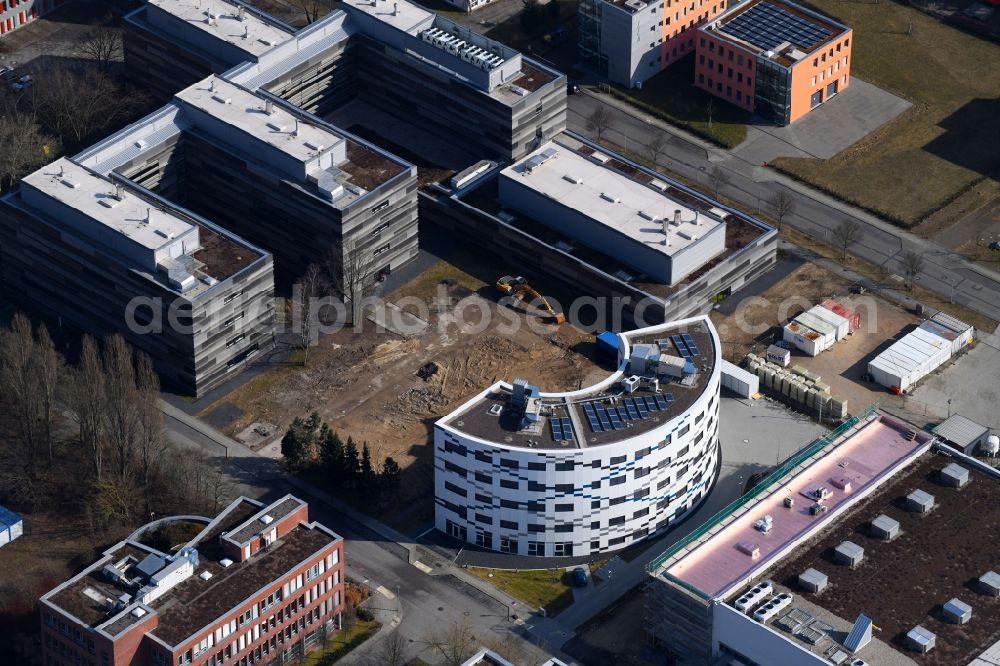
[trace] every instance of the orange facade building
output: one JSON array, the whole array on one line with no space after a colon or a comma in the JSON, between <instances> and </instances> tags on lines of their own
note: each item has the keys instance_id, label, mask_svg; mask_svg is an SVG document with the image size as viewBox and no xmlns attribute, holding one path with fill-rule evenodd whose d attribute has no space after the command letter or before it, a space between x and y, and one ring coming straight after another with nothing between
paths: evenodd
<instances>
[{"instance_id":1,"label":"orange facade building","mask_svg":"<svg viewBox=\"0 0 1000 666\"><path fill-rule=\"evenodd\" d=\"M698 29L696 49L695 85L733 104L779 125L790 124L845 89L850 83L852 29L818 13L795 4L776 0L748 0Z\"/></svg>"}]
</instances>

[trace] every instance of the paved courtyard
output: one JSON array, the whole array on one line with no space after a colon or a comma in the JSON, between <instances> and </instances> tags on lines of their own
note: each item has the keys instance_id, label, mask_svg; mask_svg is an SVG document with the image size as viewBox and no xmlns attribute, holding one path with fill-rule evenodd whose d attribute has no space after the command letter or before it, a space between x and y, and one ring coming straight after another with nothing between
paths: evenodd
<instances>
[{"instance_id":1,"label":"paved courtyard","mask_svg":"<svg viewBox=\"0 0 1000 666\"><path fill-rule=\"evenodd\" d=\"M902 113L911 106L909 102L860 79L854 77L847 89L791 125L783 127L762 124L749 126L746 140L732 151L733 155L752 164L761 164L779 157L797 157L829 159Z\"/></svg>"},{"instance_id":2,"label":"paved courtyard","mask_svg":"<svg viewBox=\"0 0 1000 666\"><path fill-rule=\"evenodd\" d=\"M908 410L919 413L923 410L928 413L928 420L939 420L951 413L959 413L1000 433L1000 415L997 410L1000 399L1000 386L997 381L1000 376L1000 344L996 335L977 335L978 339L975 347L921 383L907 401Z\"/></svg>"}]
</instances>

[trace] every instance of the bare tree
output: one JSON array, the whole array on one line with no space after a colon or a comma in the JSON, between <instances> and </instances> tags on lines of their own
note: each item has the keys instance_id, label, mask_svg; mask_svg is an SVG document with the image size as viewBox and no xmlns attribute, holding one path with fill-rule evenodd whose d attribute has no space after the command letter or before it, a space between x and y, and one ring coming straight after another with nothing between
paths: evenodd
<instances>
[{"instance_id":1,"label":"bare tree","mask_svg":"<svg viewBox=\"0 0 1000 666\"><path fill-rule=\"evenodd\" d=\"M587 118L587 128L596 135L596 141L600 142L605 132L610 128L613 118L612 112L603 104L598 104L593 111Z\"/></svg>"},{"instance_id":2,"label":"bare tree","mask_svg":"<svg viewBox=\"0 0 1000 666\"><path fill-rule=\"evenodd\" d=\"M103 357L103 368L105 379L105 398L104 425L115 474L115 482L120 485L128 484L134 471L136 441L138 437L140 424L135 406L139 398L136 386L136 375L132 351L123 338L117 334L106 338Z\"/></svg>"},{"instance_id":3,"label":"bare tree","mask_svg":"<svg viewBox=\"0 0 1000 666\"><path fill-rule=\"evenodd\" d=\"M651 140L646 146L647 152L654 165L658 164L660 158L665 155L668 143L663 133L661 132L656 132Z\"/></svg>"},{"instance_id":4,"label":"bare tree","mask_svg":"<svg viewBox=\"0 0 1000 666\"><path fill-rule=\"evenodd\" d=\"M54 461L52 426L56 388L60 380L62 361L44 324L40 324L36 332L35 357L34 362L38 385L38 408L42 442L47 449L49 464Z\"/></svg>"},{"instance_id":5,"label":"bare tree","mask_svg":"<svg viewBox=\"0 0 1000 666\"><path fill-rule=\"evenodd\" d=\"M708 126L709 129L712 129L713 123L713 119L715 107L715 98L710 94L707 102L706 107Z\"/></svg>"},{"instance_id":6,"label":"bare tree","mask_svg":"<svg viewBox=\"0 0 1000 666\"><path fill-rule=\"evenodd\" d=\"M105 383L104 372L97 344L91 336L85 335L82 341L82 349L79 363L74 373L70 395L71 408L78 425L80 444L89 450L93 471L98 482L102 480L103 459L104 449L104 397Z\"/></svg>"},{"instance_id":7,"label":"bare tree","mask_svg":"<svg viewBox=\"0 0 1000 666\"><path fill-rule=\"evenodd\" d=\"M796 205L795 201L785 189L781 189L768 199L768 203L771 208L779 230L782 226L784 219L794 213Z\"/></svg>"},{"instance_id":8,"label":"bare tree","mask_svg":"<svg viewBox=\"0 0 1000 666\"><path fill-rule=\"evenodd\" d=\"M288 0L288 4L292 6L297 12L302 14L307 24L315 22L329 11L329 6L321 0Z\"/></svg>"},{"instance_id":9,"label":"bare tree","mask_svg":"<svg viewBox=\"0 0 1000 666\"><path fill-rule=\"evenodd\" d=\"M116 27L96 27L84 36L83 40L79 43L78 48L82 55L96 62L102 70L108 70L112 62L116 62L121 58L123 50L121 29Z\"/></svg>"},{"instance_id":10,"label":"bare tree","mask_svg":"<svg viewBox=\"0 0 1000 666\"><path fill-rule=\"evenodd\" d=\"M907 279L907 288L912 290L915 277L923 270L923 258L920 253L912 251L908 251L902 258L901 262Z\"/></svg>"},{"instance_id":11,"label":"bare tree","mask_svg":"<svg viewBox=\"0 0 1000 666\"><path fill-rule=\"evenodd\" d=\"M381 643L378 648L372 656L371 662L372 666L403 666L410 661L409 648L407 641L397 629L390 632Z\"/></svg>"},{"instance_id":12,"label":"bare tree","mask_svg":"<svg viewBox=\"0 0 1000 666\"><path fill-rule=\"evenodd\" d=\"M833 231L833 237L837 246L842 252L842 260L847 261L848 250L851 246L860 241L864 234L860 226L852 220L848 219L843 219Z\"/></svg>"},{"instance_id":13,"label":"bare tree","mask_svg":"<svg viewBox=\"0 0 1000 666\"><path fill-rule=\"evenodd\" d=\"M35 92L34 105L38 118L42 125L61 137L67 143L79 145L88 137L104 133L106 129L132 115L146 104L146 96L133 89L127 89L106 73L89 69L82 70L63 65L53 65L38 74L39 84L31 88Z\"/></svg>"},{"instance_id":14,"label":"bare tree","mask_svg":"<svg viewBox=\"0 0 1000 666\"><path fill-rule=\"evenodd\" d=\"M136 398L135 409L138 421L136 431L136 444L142 488L148 503L151 478L151 474L158 463L165 444L163 433L163 417L159 402L159 380L149 356L143 353L136 353Z\"/></svg>"},{"instance_id":15,"label":"bare tree","mask_svg":"<svg viewBox=\"0 0 1000 666\"><path fill-rule=\"evenodd\" d=\"M353 242L348 242L341 248L332 248L327 258L327 272L337 294L344 300L345 304L350 304L350 320L354 326L358 325L362 316L365 297L369 294L374 284L373 279L374 265L369 253L361 249Z\"/></svg>"},{"instance_id":16,"label":"bare tree","mask_svg":"<svg viewBox=\"0 0 1000 666\"><path fill-rule=\"evenodd\" d=\"M474 652L477 644L471 625L466 617L459 621L455 621L443 628L439 628L431 637L428 643L441 657L445 666L461 666Z\"/></svg>"},{"instance_id":17,"label":"bare tree","mask_svg":"<svg viewBox=\"0 0 1000 666\"><path fill-rule=\"evenodd\" d=\"M10 328L0 333L0 388L7 403L7 409L14 419L19 461L24 471L29 489L36 478L38 452L44 442L44 432L47 426L42 423L43 412L40 380L39 382L37 345L30 320L24 314L18 313L13 317Z\"/></svg>"},{"instance_id":18,"label":"bare tree","mask_svg":"<svg viewBox=\"0 0 1000 666\"><path fill-rule=\"evenodd\" d=\"M20 178L48 162L51 156L59 153L59 143L57 139L43 133L39 125L30 115L14 110L4 113L3 122L0 122L0 173L0 191L12 188Z\"/></svg>"},{"instance_id":19,"label":"bare tree","mask_svg":"<svg viewBox=\"0 0 1000 666\"><path fill-rule=\"evenodd\" d=\"M730 183L731 179L727 171L721 167L716 165L709 172L709 179L713 188L715 197L718 198L722 187Z\"/></svg>"},{"instance_id":20,"label":"bare tree","mask_svg":"<svg viewBox=\"0 0 1000 666\"><path fill-rule=\"evenodd\" d=\"M300 347L303 352L303 365L307 365L309 348L314 344L317 333L315 327L318 323L318 300L329 293L329 286L321 268L314 263L308 266L299 280L293 287L293 323L298 334Z\"/></svg>"}]
</instances>

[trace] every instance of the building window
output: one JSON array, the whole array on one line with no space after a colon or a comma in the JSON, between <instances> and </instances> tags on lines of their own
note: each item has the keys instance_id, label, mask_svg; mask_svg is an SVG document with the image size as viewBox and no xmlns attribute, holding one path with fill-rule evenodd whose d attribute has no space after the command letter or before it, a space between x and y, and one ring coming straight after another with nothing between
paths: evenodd
<instances>
[{"instance_id":1,"label":"building window","mask_svg":"<svg viewBox=\"0 0 1000 666\"><path fill-rule=\"evenodd\" d=\"M476 536L476 545L488 549L492 549L492 533L481 531L477 531Z\"/></svg>"},{"instance_id":2,"label":"building window","mask_svg":"<svg viewBox=\"0 0 1000 666\"><path fill-rule=\"evenodd\" d=\"M373 251L373 257L376 257L390 250L390 244L386 244L378 248Z\"/></svg>"},{"instance_id":3,"label":"building window","mask_svg":"<svg viewBox=\"0 0 1000 666\"><path fill-rule=\"evenodd\" d=\"M500 542L500 551L506 553L518 553L518 542L515 538L509 537L501 537Z\"/></svg>"},{"instance_id":4,"label":"building window","mask_svg":"<svg viewBox=\"0 0 1000 666\"><path fill-rule=\"evenodd\" d=\"M554 556L573 556L573 544L570 542L564 542L562 543L554 543Z\"/></svg>"},{"instance_id":5,"label":"building window","mask_svg":"<svg viewBox=\"0 0 1000 666\"><path fill-rule=\"evenodd\" d=\"M545 556L545 545L543 542L529 541L528 544L528 556Z\"/></svg>"}]
</instances>

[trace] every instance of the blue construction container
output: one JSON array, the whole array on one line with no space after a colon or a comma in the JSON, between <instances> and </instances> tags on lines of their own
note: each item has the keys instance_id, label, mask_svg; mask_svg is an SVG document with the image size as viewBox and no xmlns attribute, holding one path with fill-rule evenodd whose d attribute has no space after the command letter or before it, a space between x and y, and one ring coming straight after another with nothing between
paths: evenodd
<instances>
[{"instance_id":1,"label":"blue construction container","mask_svg":"<svg viewBox=\"0 0 1000 666\"><path fill-rule=\"evenodd\" d=\"M619 339L618 335L610 331L606 331L601 333L596 337L597 353L599 357L605 358L614 362L618 362L619 348Z\"/></svg>"},{"instance_id":2,"label":"blue construction container","mask_svg":"<svg viewBox=\"0 0 1000 666\"><path fill-rule=\"evenodd\" d=\"M0 506L0 547L19 537L23 534L23 525L21 517L3 506Z\"/></svg>"}]
</instances>

